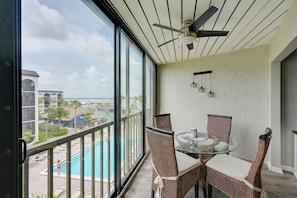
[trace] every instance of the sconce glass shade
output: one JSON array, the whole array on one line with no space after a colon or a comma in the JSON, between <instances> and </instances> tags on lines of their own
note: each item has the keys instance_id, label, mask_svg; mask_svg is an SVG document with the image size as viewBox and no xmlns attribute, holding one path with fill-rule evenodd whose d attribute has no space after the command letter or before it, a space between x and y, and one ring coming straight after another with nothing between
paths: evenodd
<instances>
[{"instance_id":1,"label":"sconce glass shade","mask_svg":"<svg viewBox=\"0 0 297 198\"><path fill-rule=\"evenodd\" d=\"M208 98L209 97L214 97L214 92L210 91L207 93Z\"/></svg>"},{"instance_id":2,"label":"sconce glass shade","mask_svg":"<svg viewBox=\"0 0 297 198\"><path fill-rule=\"evenodd\" d=\"M201 86L199 89L199 92L204 92L205 90L205 88Z\"/></svg>"},{"instance_id":3,"label":"sconce glass shade","mask_svg":"<svg viewBox=\"0 0 297 198\"><path fill-rule=\"evenodd\" d=\"M191 87L194 88L198 87L197 86L197 83L193 81L193 83L191 83Z\"/></svg>"}]
</instances>

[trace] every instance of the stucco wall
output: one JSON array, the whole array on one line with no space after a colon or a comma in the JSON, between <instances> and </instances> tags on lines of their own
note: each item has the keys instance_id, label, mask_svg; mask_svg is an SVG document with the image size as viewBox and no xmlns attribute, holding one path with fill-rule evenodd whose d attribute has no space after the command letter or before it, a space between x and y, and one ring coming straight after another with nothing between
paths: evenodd
<instances>
[{"instance_id":1,"label":"stucco wall","mask_svg":"<svg viewBox=\"0 0 297 198\"><path fill-rule=\"evenodd\" d=\"M271 143L271 152L269 153L271 162L270 166L271 165L270 169L278 172L282 172L281 151L282 147L281 142L281 86L281 61L291 54L297 47L297 26L295 25L297 16L297 1L293 1L281 25L270 43L268 48L270 69L270 76L271 80L270 89L270 117L271 127L273 131L273 137ZM292 151L294 147L291 145ZM297 176L297 170L295 170L296 174Z\"/></svg>"},{"instance_id":2,"label":"stucco wall","mask_svg":"<svg viewBox=\"0 0 297 198\"><path fill-rule=\"evenodd\" d=\"M207 114L216 114L229 115L233 117L232 128L231 133L234 139L238 140L240 146L232 155L239 156L248 160L252 160L257 149L259 134L263 133L269 122L269 76L268 53L268 46L263 46L254 48L200 58L198 59L180 62L158 66L157 89L157 109L159 113L171 113L173 130L177 133L194 127L201 131L205 131L207 124ZM215 92L215 97L211 98L206 95L209 90L209 74L203 75L202 82L206 89L205 93L201 93L196 89L189 87L193 79L193 73L206 70L212 70L211 79L211 87L213 92ZM200 76L196 76L195 79L200 87Z\"/></svg>"}]
</instances>

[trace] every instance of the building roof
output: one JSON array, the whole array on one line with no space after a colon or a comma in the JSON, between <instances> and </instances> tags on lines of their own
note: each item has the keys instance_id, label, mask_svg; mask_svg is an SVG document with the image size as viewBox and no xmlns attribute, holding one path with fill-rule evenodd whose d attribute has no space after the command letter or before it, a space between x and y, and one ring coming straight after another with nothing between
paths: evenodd
<instances>
[{"instance_id":1,"label":"building roof","mask_svg":"<svg viewBox=\"0 0 297 198\"><path fill-rule=\"evenodd\" d=\"M62 91L48 90L47 90L38 90L39 93L65 93Z\"/></svg>"},{"instance_id":2,"label":"building roof","mask_svg":"<svg viewBox=\"0 0 297 198\"><path fill-rule=\"evenodd\" d=\"M22 70L22 75L26 76L30 76L39 77L38 73L36 71L26 70Z\"/></svg>"}]
</instances>

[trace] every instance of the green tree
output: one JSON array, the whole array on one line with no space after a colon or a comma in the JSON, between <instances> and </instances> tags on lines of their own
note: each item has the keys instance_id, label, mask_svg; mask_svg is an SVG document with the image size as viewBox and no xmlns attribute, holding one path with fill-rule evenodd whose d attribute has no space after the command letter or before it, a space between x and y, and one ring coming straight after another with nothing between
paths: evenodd
<instances>
[{"instance_id":1,"label":"green tree","mask_svg":"<svg viewBox=\"0 0 297 198\"><path fill-rule=\"evenodd\" d=\"M62 120L62 118L67 117L69 116L70 112L64 108L62 107L57 107L59 108L55 108L55 114L58 119L58 130L60 130L60 124Z\"/></svg>"},{"instance_id":2,"label":"green tree","mask_svg":"<svg viewBox=\"0 0 297 198\"><path fill-rule=\"evenodd\" d=\"M76 117L77 115L76 114L77 108L82 106L81 102L78 101L78 100L74 100L69 102L71 103L69 105L73 107L74 107L74 124L75 134L77 132L76 121Z\"/></svg>"},{"instance_id":3,"label":"green tree","mask_svg":"<svg viewBox=\"0 0 297 198\"><path fill-rule=\"evenodd\" d=\"M136 113L134 112L138 109L137 105L137 102L134 100L132 104L130 106L130 112L132 113Z\"/></svg>"},{"instance_id":4,"label":"green tree","mask_svg":"<svg viewBox=\"0 0 297 198\"><path fill-rule=\"evenodd\" d=\"M56 112L55 108L48 108L44 110L44 112L47 116L46 122L46 126L45 130L46 136L45 138L47 141L48 137L48 122L56 117Z\"/></svg>"},{"instance_id":5,"label":"green tree","mask_svg":"<svg viewBox=\"0 0 297 198\"><path fill-rule=\"evenodd\" d=\"M87 122L88 125L90 119L92 118L91 115L86 115L82 118Z\"/></svg>"},{"instance_id":6,"label":"green tree","mask_svg":"<svg viewBox=\"0 0 297 198\"><path fill-rule=\"evenodd\" d=\"M24 132L23 133L23 139L28 143L31 141L32 133L31 131L26 131Z\"/></svg>"},{"instance_id":7,"label":"green tree","mask_svg":"<svg viewBox=\"0 0 297 198\"><path fill-rule=\"evenodd\" d=\"M42 97L41 101L39 98L39 102L38 100L39 104L41 104L47 102L49 106L44 108L51 108L53 103L57 102L56 101L56 100L46 96L44 97Z\"/></svg>"},{"instance_id":8,"label":"green tree","mask_svg":"<svg viewBox=\"0 0 297 198\"><path fill-rule=\"evenodd\" d=\"M68 107L69 106L69 102L63 99L64 98L59 98L57 102L58 102L58 106L61 107Z\"/></svg>"},{"instance_id":9,"label":"green tree","mask_svg":"<svg viewBox=\"0 0 297 198\"><path fill-rule=\"evenodd\" d=\"M38 104L42 104L43 103L43 99L41 98L38 99Z\"/></svg>"},{"instance_id":10,"label":"green tree","mask_svg":"<svg viewBox=\"0 0 297 198\"><path fill-rule=\"evenodd\" d=\"M142 95L138 95L140 96L134 96L134 99L133 97L134 101L139 102L139 106L136 106L139 107L140 111L142 109L141 105L142 103ZM137 109L138 109L139 108L137 108Z\"/></svg>"}]
</instances>

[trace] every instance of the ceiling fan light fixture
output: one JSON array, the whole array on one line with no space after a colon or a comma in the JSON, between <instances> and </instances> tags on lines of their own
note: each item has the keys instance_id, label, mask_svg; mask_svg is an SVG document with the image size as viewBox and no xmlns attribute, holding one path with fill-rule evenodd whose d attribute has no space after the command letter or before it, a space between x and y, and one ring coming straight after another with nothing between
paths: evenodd
<instances>
[{"instance_id":1,"label":"ceiling fan light fixture","mask_svg":"<svg viewBox=\"0 0 297 198\"><path fill-rule=\"evenodd\" d=\"M194 42L196 38L192 36L186 36L181 38L180 37L180 42L181 44L186 45L190 44Z\"/></svg>"},{"instance_id":2,"label":"ceiling fan light fixture","mask_svg":"<svg viewBox=\"0 0 297 198\"><path fill-rule=\"evenodd\" d=\"M193 43L197 37L196 38L196 33L189 30L189 26L192 24L192 20L187 20L183 22L183 26L180 33L179 34L179 40L181 44L186 45Z\"/></svg>"},{"instance_id":3,"label":"ceiling fan light fixture","mask_svg":"<svg viewBox=\"0 0 297 198\"><path fill-rule=\"evenodd\" d=\"M218 8L211 6L201 15L193 22L191 19L185 20L182 24L181 29L176 29L169 26L164 25L155 23L153 25L160 28L166 29L171 31L178 32L179 46L182 45L187 47L189 51L193 49L195 40L197 41L196 38L201 37L209 37L226 36L228 33L228 31L223 31L203 30L199 30L218 10ZM178 38L174 38L170 40L157 46L160 47L164 45L177 39Z\"/></svg>"}]
</instances>

